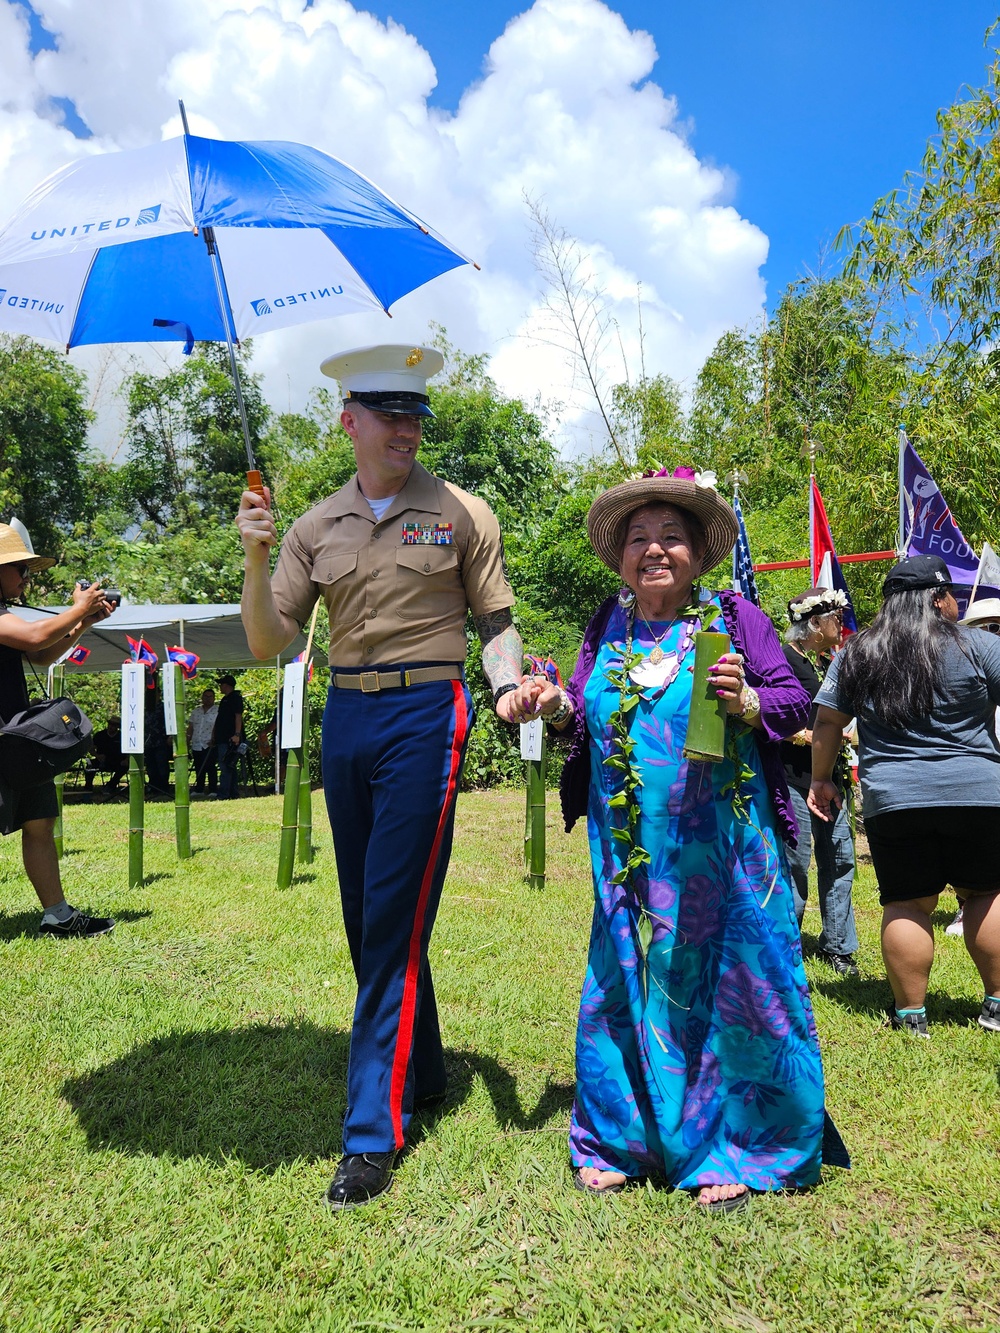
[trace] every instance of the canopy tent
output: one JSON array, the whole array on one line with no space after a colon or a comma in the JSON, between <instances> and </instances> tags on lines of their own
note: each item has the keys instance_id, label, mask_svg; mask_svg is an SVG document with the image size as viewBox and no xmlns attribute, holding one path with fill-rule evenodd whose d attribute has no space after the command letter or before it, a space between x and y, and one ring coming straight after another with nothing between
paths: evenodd
<instances>
[{"instance_id":1,"label":"canopy tent","mask_svg":"<svg viewBox=\"0 0 1000 1333\"><path fill-rule=\"evenodd\" d=\"M273 658L263 662L253 656L248 646L238 605L164 604L121 605L111 616L88 629L79 642L91 652L85 663L64 662L66 674L82 674L98 671L117 671L132 655L126 636L136 639L145 638L162 663L165 659L165 646L182 646L199 656L199 669L237 669L274 666ZM306 635L300 632L282 654L284 662L305 650ZM46 611L11 606L11 611L29 622L47 618ZM51 608L56 613L66 608Z\"/></svg>"}]
</instances>

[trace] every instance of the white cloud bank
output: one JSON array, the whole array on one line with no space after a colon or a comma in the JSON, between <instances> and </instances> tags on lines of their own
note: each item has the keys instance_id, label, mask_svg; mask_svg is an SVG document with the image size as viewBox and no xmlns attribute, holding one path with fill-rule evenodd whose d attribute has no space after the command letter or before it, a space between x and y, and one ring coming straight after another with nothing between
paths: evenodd
<instances>
[{"instance_id":1,"label":"white cloud bank","mask_svg":"<svg viewBox=\"0 0 1000 1333\"><path fill-rule=\"evenodd\" d=\"M534 340L543 293L532 262L525 193L536 199L590 254L620 326L625 355L638 372L635 287L642 281L645 366L689 382L723 330L761 315L767 238L728 204L726 174L699 161L678 124L676 103L649 79L657 55L650 35L629 30L620 16L597 0L537 0L492 43L481 80L466 91L455 115L427 106L436 79L431 57L399 24L382 22L341 0L188 0L35 0L34 7L58 46L31 56L26 13L15 0L0 0L0 214L7 215L38 180L80 154L130 147L179 133L177 98L184 99L194 132L239 139L274 138L308 142L352 164L482 264L446 275L396 304L391 323L382 316L345 317L261 338L255 358L275 405L300 407L320 377L318 363L335 349L380 340L418 340L436 319L463 350L490 353L497 380L513 394L565 402L579 443L588 418L566 360ZM62 126L56 98L69 99L96 137L80 141ZM617 338L605 366L610 382L624 377ZM72 358L93 366L96 354L79 348Z\"/></svg>"}]
</instances>

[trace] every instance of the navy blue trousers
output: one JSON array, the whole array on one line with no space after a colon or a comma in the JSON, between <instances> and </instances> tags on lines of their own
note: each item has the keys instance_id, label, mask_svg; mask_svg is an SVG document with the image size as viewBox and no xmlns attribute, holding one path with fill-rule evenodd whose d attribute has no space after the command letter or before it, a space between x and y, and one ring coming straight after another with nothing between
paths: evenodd
<instances>
[{"instance_id":1,"label":"navy blue trousers","mask_svg":"<svg viewBox=\"0 0 1000 1333\"><path fill-rule=\"evenodd\" d=\"M458 784L473 715L472 699L463 681L443 681L369 694L330 687L323 723L322 764L324 789L334 841L344 921L358 987L351 1037L343 1147L346 1154L389 1151L403 1146L415 1098L442 1092L447 1080L427 950L450 855Z\"/></svg>"}]
</instances>

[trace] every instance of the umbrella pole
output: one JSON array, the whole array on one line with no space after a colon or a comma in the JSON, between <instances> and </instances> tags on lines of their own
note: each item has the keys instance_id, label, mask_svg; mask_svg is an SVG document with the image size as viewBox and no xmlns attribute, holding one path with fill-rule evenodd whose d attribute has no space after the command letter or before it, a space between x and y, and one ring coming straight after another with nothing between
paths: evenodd
<instances>
[{"instance_id":1,"label":"umbrella pole","mask_svg":"<svg viewBox=\"0 0 1000 1333\"><path fill-rule=\"evenodd\" d=\"M230 303L216 243L214 230L210 225L201 229L211 263L230 362L231 370L248 461L247 488L262 498L264 494L263 482L254 457L240 375L236 356ZM191 134L183 101L178 101L185 138Z\"/></svg>"}]
</instances>

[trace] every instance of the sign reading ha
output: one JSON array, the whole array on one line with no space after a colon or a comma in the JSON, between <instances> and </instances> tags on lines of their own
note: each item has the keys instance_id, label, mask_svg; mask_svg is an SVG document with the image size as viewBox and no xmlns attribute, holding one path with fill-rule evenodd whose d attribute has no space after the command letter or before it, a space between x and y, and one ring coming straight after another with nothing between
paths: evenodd
<instances>
[{"instance_id":1,"label":"sign reading ha","mask_svg":"<svg viewBox=\"0 0 1000 1333\"><path fill-rule=\"evenodd\" d=\"M278 309L303 303L322 300L342 295L344 287L337 285L330 286L274 298L262 298L249 301L251 308L258 317L270 314Z\"/></svg>"},{"instance_id":2,"label":"sign reading ha","mask_svg":"<svg viewBox=\"0 0 1000 1333\"><path fill-rule=\"evenodd\" d=\"M61 314L65 304L53 301L47 301L43 298L24 296L16 293L8 295L8 289L0 289L0 304L4 304L8 307L34 311L41 314L53 313Z\"/></svg>"}]
</instances>

